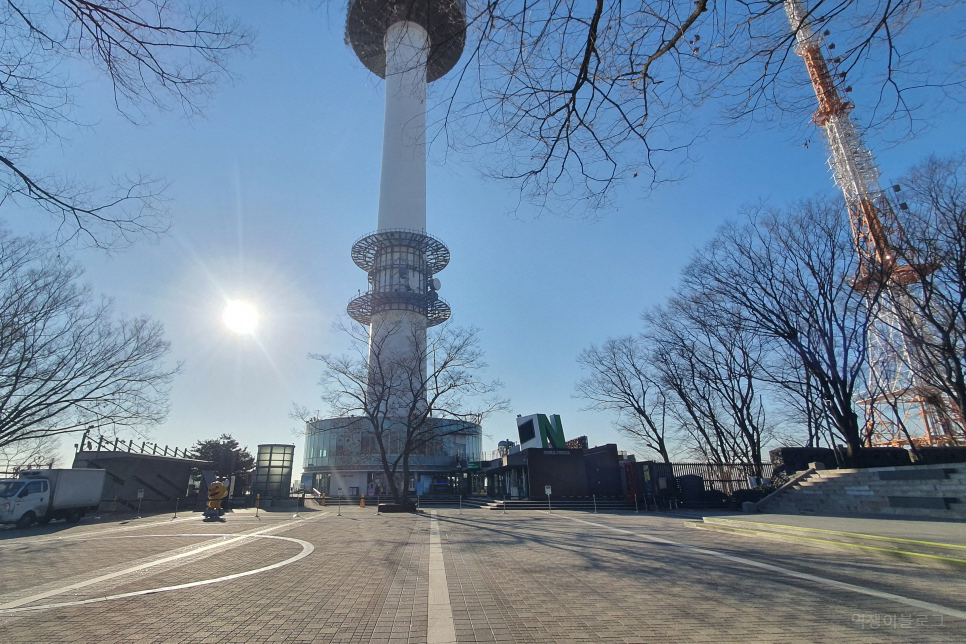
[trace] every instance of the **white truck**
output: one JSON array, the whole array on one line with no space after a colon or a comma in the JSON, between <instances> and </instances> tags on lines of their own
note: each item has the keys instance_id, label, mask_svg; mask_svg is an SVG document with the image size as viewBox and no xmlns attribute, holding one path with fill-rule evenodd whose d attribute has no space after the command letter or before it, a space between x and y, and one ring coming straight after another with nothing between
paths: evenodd
<instances>
[{"instance_id":1,"label":"white truck","mask_svg":"<svg viewBox=\"0 0 966 644\"><path fill-rule=\"evenodd\" d=\"M78 522L85 513L95 511L100 503L106 472L100 469L42 469L21 471L17 479L0 479L0 524L14 523L20 528L26 528L35 522L45 525L56 518L72 523Z\"/></svg>"}]
</instances>

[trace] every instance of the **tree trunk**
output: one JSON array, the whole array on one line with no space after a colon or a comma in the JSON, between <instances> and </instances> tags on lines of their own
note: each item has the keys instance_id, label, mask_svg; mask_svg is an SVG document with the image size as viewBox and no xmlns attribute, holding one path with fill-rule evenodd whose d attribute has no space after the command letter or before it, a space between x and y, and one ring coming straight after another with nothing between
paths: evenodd
<instances>
[{"instance_id":1,"label":"tree trunk","mask_svg":"<svg viewBox=\"0 0 966 644\"><path fill-rule=\"evenodd\" d=\"M857 465L856 458L863 447L861 433L858 424L858 418L854 411L850 409L843 414L838 423L841 434L846 441L849 457L853 461L852 465Z\"/></svg>"},{"instance_id":2,"label":"tree trunk","mask_svg":"<svg viewBox=\"0 0 966 644\"><path fill-rule=\"evenodd\" d=\"M409 465L409 450L406 450L403 456L403 474L402 497L399 502L405 504L409 504L408 497L408 483L410 470Z\"/></svg>"},{"instance_id":3,"label":"tree trunk","mask_svg":"<svg viewBox=\"0 0 966 644\"><path fill-rule=\"evenodd\" d=\"M381 449L382 453L381 458L389 489L393 497L393 501L398 504L402 502L399 489L395 476L395 469L391 467L385 454L385 449Z\"/></svg>"},{"instance_id":4,"label":"tree trunk","mask_svg":"<svg viewBox=\"0 0 966 644\"><path fill-rule=\"evenodd\" d=\"M664 439L663 437L659 437L658 448L663 460L666 465L671 463Z\"/></svg>"}]
</instances>

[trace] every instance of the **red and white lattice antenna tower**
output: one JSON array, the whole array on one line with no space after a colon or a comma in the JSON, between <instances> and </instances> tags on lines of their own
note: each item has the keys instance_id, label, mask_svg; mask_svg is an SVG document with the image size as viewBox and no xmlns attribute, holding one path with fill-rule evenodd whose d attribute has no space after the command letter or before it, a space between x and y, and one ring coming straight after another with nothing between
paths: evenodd
<instances>
[{"instance_id":1,"label":"red and white lattice antenna tower","mask_svg":"<svg viewBox=\"0 0 966 644\"><path fill-rule=\"evenodd\" d=\"M822 37L816 33L802 0L786 0L785 6L789 21L795 31L798 44L796 51L803 58L819 104L812 121L824 130L831 153L829 164L837 186L843 191L853 229L856 248L862 260L863 281L857 282L857 288L867 287L870 276L881 271L889 275L898 267L890 240L899 230L898 222L879 184L879 172L873 155L864 145L850 114L855 104L842 98L822 49Z\"/></svg>"},{"instance_id":2,"label":"red and white lattice antenna tower","mask_svg":"<svg viewBox=\"0 0 966 644\"><path fill-rule=\"evenodd\" d=\"M922 384L914 373L903 367L913 364L919 356L909 354L896 307L908 299L905 290L937 267L929 264L911 264L897 256L891 240L899 239L902 231L897 217L879 184L880 173L872 153L866 148L851 115L854 104L842 97L835 80L836 76L822 50L822 37L814 29L803 0L785 0L784 6L797 41L796 51L804 60L818 103L812 119L825 133L831 154L828 162L837 186L843 191L860 265L853 287L860 291L873 291L882 288L881 317L869 337L870 382L886 392L858 402L869 406L874 425L869 432L870 443L874 440L879 444L900 444L907 441L900 437L898 426L902 424L920 435L912 439L918 444L942 443L949 434L949 416L941 399L932 388ZM902 400L905 418L890 422L878 407L888 397Z\"/></svg>"}]
</instances>

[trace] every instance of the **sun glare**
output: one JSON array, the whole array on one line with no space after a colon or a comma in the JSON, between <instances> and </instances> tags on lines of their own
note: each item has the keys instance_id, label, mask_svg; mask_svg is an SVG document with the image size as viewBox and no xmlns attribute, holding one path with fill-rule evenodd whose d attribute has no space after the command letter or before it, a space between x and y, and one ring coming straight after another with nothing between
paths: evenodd
<instances>
[{"instance_id":1,"label":"sun glare","mask_svg":"<svg viewBox=\"0 0 966 644\"><path fill-rule=\"evenodd\" d=\"M254 306L246 302L237 300L230 300L225 307L222 318L226 326L231 330L239 334L253 334L258 324L258 314Z\"/></svg>"}]
</instances>

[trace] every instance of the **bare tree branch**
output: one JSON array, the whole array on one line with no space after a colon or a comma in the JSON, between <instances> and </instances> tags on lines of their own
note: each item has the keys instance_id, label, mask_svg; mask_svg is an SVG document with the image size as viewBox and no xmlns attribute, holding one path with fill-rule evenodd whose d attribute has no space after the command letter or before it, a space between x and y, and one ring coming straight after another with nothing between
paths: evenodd
<instances>
[{"instance_id":1,"label":"bare tree branch","mask_svg":"<svg viewBox=\"0 0 966 644\"><path fill-rule=\"evenodd\" d=\"M189 115L199 114L218 81L229 76L225 64L228 54L248 48L252 39L240 26L222 15L215 0L52 0L46 3L6 0L0 4L0 23L4 45L0 50L0 192L20 198L6 201L8 210L15 202L26 208L32 203L58 221L60 239L107 249L122 246L144 236L153 237L165 232L168 225L162 192L164 183L142 175L113 178L113 189L104 189L57 177L55 173L40 173L29 167L29 153L50 137L63 138L65 127L80 127L73 115L79 89L64 70L76 61L88 64L111 80L116 108L129 120L143 122L148 108L164 110L177 107Z\"/></svg>"},{"instance_id":2,"label":"bare tree branch","mask_svg":"<svg viewBox=\"0 0 966 644\"><path fill-rule=\"evenodd\" d=\"M618 431L658 454L664 463L671 463L667 442L668 401L649 365L646 348L640 340L630 335L622 338L606 340L600 347L593 345L578 356L578 365L591 373L576 384L577 396L589 400L591 409L616 411L618 415L616 423Z\"/></svg>"},{"instance_id":3,"label":"bare tree branch","mask_svg":"<svg viewBox=\"0 0 966 644\"><path fill-rule=\"evenodd\" d=\"M882 292L873 290L857 291L852 286L858 263L848 223L841 214L843 208L840 202L813 201L800 204L786 214L770 211L751 212L742 225L727 225L684 271L684 291L727 306L734 323L766 338L773 338L801 363L812 378L836 425L836 429L854 453L862 447L864 427L853 405L857 387L864 386L867 363L867 333Z\"/></svg>"},{"instance_id":4,"label":"bare tree branch","mask_svg":"<svg viewBox=\"0 0 966 644\"><path fill-rule=\"evenodd\" d=\"M141 430L164 420L167 412L168 385L181 366L165 367L161 362L169 350L161 325L144 318L113 320L110 301L95 302L89 290L79 284L80 270L73 264L32 240L10 237L0 233L0 446L94 428Z\"/></svg>"}]
</instances>

